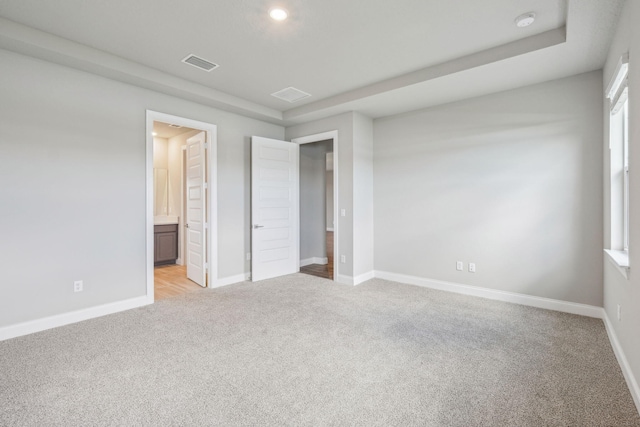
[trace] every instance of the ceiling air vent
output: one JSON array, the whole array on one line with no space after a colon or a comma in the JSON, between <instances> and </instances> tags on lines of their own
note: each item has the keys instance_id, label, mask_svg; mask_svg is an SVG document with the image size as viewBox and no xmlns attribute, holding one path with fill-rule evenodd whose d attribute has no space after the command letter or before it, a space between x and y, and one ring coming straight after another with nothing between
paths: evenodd
<instances>
[{"instance_id":1,"label":"ceiling air vent","mask_svg":"<svg viewBox=\"0 0 640 427\"><path fill-rule=\"evenodd\" d=\"M177 128L178 129L183 127L180 125L173 124L169 124L169 127L173 128Z\"/></svg>"},{"instance_id":2,"label":"ceiling air vent","mask_svg":"<svg viewBox=\"0 0 640 427\"><path fill-rule=\"evenodd\" d=\"M282 100L292 103L311 96L311 95L307 93L293 87L289 87L271 94L273 96Z\"/></svg>"},{"instance_id":3,"label":"ceiling air vent","mask_svg":"<svg viewBox=\"0 0 640 427\"><path fill-rule=\"evenodd\" d=\"M219 67L219 65L206 60L195 55L191 54L184 58L182 62L193 66L205 71L209 72Z\"/></svg>"}]
</instances>

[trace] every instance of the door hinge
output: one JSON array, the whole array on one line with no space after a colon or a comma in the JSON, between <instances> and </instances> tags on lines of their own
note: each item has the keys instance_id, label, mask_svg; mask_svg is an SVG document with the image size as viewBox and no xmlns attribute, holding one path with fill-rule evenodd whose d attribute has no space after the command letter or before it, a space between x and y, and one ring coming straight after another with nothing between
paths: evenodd
<instances>
[{"instance_id":1,"label":"door hinge","mask_svg":"<svg viewBox=\"0 0 640 427\"><path fill-rule=\"evenodd\" d=\"M204 223L204 228L207 229L208 229L209 226L208 223Z\"/></svg>"},{"instance_id":2,"label":"door hinge","mask_svg":"<svg viewBox=\"0 0 640 427\"><path fill-rule=\"evenodd\" d=\"M210 145L208 142L204 144L204 148L207 149L211 148L210 147Z\"/></svg>"},{"instance_id":3,"label":"door hinge","mask_svg":"<svg viewBox=\"0 0 640 427\"><path fill-rule=\"evenodd\" d=\"M205 263L204 266L204 270L208 270L208 263Z\"/></svg>"},{"instance_id":4,"label":"door hinge","mask_svg":"<svg viewBox=\"0 0 640 427\"><path fill-rule=\"evenodd\" d=\"M208 189L208 183L205 182L204 185L204 189Z\"/></svg>"}]
</instances>

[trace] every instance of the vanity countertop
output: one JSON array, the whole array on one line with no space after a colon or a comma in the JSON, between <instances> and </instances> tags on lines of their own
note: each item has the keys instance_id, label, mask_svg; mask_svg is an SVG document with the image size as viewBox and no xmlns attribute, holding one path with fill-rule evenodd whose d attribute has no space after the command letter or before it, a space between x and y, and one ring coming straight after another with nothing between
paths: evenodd
<instances>
[{"instance_id":1,"label":"vanity countertop","mask_svg":"<svg viewBox=\"0 0 640 427\"><path fill-rule=\"evenodd\" d=\"M176 216L156 216L154 219L154 225L165 225L178 224L179 222L178 217Z\"/></svg>"}]
</instances>

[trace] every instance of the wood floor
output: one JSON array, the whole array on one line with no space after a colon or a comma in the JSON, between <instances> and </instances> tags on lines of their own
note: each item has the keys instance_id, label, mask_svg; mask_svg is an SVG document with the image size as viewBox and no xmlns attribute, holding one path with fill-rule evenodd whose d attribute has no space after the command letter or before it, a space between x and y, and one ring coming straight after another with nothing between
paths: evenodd
<instances>
[{"instance_id":1,"label":"wood floor","mask_svg":"<svg viewBox=\"0 0 640 427\"><path fill-rule=\"evenodd\" d=\"M186 273L186 266L176 265L167 265L163 266L158 266L154 268L154 289L155 301L187 293L196 292L200 291L204 289L187 278Z\"/></svg>"},{"instance_id":2,"label":"wood floor","mask_svg":"<svg viewBox=\"0 0 640 427\"><path fill-rule=\"evenodd\" d=\"M333 280L334 276L334 232L330 231L326 231L326 242L328 263L327 265L317 264L313 264L306 266L300 268L300 272L303 273L312 275Z\"/></svg>"},{"instance_id":3,"label":"wood floor","mask_svg":"<svg viewBox=\"0 0 640 427\"><path fill-rule=\"evenodd\" d=\"M154 289L155 301L187 293L196 292L205 289L186 278L186 267L178 265L166 265L154 267ZM314 264L303 267L299 270L303 273L333 280L334 274L334 232L326 231L326 238L328 265Z\"/></svg>"}]
</instances>

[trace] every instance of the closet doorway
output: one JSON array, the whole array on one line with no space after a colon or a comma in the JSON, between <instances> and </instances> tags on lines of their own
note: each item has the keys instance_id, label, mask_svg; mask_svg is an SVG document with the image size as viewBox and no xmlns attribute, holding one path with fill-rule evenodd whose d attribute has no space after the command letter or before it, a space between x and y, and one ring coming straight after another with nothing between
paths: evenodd
<instances>
[{"instance_id":1,"label":"closet doorway","mask_svg":"<svg viewBox=\"0 0 640 427\"><path fill-rule=\"evenodd\" d=\"M337 237L336 233L337 179L335 156L337 137L332 131L328 133L292 140L300 145L299 153L300 167L300 272L328 279L335 280L336 275L334 257Z\"/></svg>"}]
</instances>

